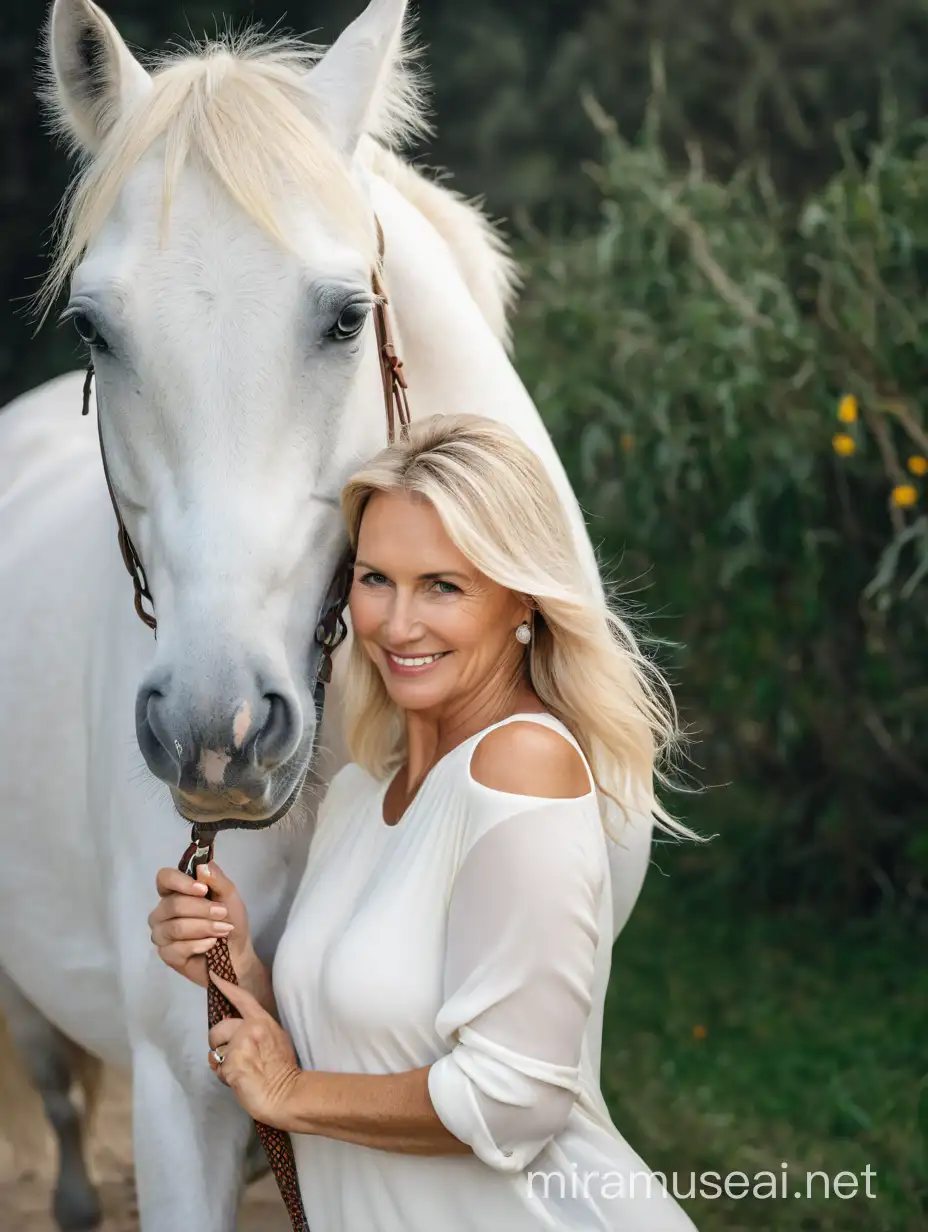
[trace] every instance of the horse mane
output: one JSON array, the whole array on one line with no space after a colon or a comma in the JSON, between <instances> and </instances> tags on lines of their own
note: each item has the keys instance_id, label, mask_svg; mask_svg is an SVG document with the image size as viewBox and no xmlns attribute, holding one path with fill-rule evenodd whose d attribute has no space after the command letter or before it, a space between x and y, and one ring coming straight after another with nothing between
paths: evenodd
<instances>
[{"instance_id":1,"label":"horse mane","mask_svg":"<svg viewBox=\"0 0 928 1232\"><path fill-rule=\"evenodd\" d=\"M190 45L148 60L153 86L143 103L117 120L94 155L86 158L62 203L58 216L50 268L35 298L45 317L111 212L131 172L156 142L163 141L166 153L161 226L166 229L178 179L187 159L196 156L254 222L287 248L290 244L278 221L276 206L287 184L297 182L312 188L324 209L372 262L376 259L376 240L364 204L340 155L331 145L303 82L325 49L291 38L268 38L254 28ZM390 72L385 74L367 115L364 146L373 170L387 179L430 220L449 245L473 295L497 336L508 340L507 314L516 284L515 269L500 235L478 207L441 185L426 179L391 149L430 129L424 114L422 79L414 69L415 52L404 36ZM40 89L54 130L69 137L72 131L53 81L48 76Z\"/></svg>"},{"instance_id":2,"label":"horse mane","mask_svg":"<svg viewBox=\"0 0 928 1232\"><path fill-rule=\"evenodd\" d=\"M520 283L518 268L510 253L507 242L496 225L486 214L480 201L468 199L445 184L431 178L390 149L373 140L366 140L360 154L374 173L390 183L432 224L448 245L464 281L494 334L508 346L511 342L509 316L514 306Z\"/></svg>"}]
</instances>

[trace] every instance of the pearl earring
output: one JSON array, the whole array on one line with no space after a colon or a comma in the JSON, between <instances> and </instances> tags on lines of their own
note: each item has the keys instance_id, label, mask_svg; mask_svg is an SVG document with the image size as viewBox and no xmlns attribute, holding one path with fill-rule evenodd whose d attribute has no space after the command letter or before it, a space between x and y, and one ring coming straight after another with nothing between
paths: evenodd
<instances>
[{"instance_id":1,"label":"pearl earring","mask_svg":"<svg viewBox=\"0 0 928 1232\"><path fill-rule=\"evenodd\" d=\"M532 639L532 631L529 622L523 622L515 629L515 636L518 642L523 645L529 644Z\"/></svg>"}]
</instances>

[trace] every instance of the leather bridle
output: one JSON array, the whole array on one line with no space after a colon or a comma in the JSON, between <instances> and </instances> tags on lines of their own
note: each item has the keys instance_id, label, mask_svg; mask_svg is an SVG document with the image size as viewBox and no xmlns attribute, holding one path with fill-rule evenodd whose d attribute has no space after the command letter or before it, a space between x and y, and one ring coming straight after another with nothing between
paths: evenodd
<instances>
[{"instance_id":1,"label":"leather bridle","mask_svg":"<svg viewBox=\"0 0 928 1232\"><path fill-rule=\"evenodd\" d=\"M374 297L373 317L384 396L387 442L394 444L398 422L400 435L405 437L410 420L406 378L394 344L383 281L384 236L377 219L378 260L370 278ZM332 678L332 653L348 633L344 618L352 574L350 552L342 558L330 585L315 631L315 643L319 650L315 677L316 739L322 722L326 685ZM263 1144L295 1232L310 1232L299 1189L290 1135L256 1121L256 1129ZM143 563L123 521L108 467L98 413L97 424L103 470L117 525L117 537L122 558L133 584L135 609L142 622L157 635L155 608ZM195 878L198 866L212 860L214 833L232 823L217 822L201 828L194 822L189 846L177 867ZM234 983L238 983L225 939L219 939L206 956L208 968ZM224 1018L240 1016L211 980L207 992L208 1022L210 1029ZM88 415L94 370L92 357L88 364L83 389L82 415Z\"/></svg>"}]
</instances>

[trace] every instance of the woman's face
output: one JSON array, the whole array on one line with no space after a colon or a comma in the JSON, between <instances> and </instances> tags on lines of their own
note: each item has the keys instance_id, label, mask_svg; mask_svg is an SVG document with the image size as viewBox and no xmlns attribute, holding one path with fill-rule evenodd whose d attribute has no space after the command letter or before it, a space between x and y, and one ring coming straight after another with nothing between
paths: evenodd
<instances>
[{"instance_id":1,"label":"woman's face","mask_svg":"<svg viewBox=\"0 0 928 1232\"><path fill-rule=\"evenodd\" d=\"M380 672L392 701L405 710L441 709L448 700L472 696L499 674L507 681L517 670L524 652L513 633L529 612L520 596L486 577L453 545L432 503L412 495L376 493L369 501L361 523L349 603L354 633Z\"/></svg>"}]
</instances>

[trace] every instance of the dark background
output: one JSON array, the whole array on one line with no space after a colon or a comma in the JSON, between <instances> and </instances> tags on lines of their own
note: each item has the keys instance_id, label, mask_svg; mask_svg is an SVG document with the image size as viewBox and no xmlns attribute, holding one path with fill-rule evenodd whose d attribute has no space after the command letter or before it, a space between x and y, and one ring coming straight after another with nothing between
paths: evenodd
<instances>
[{"instance_id":1,"label":"dark background","mask_svg":"<svg viewBox=\"0 0 928 1232\"><path fill-rule=\"evenodd\" d=\"M685 793L667 797L667 806L715 839L706 847L659 845L640 906L617 946L603 1061L603 1083L620 1129L653 1168L724 1172L877 1170L876 1198L765 1201L754 1197L686 1202L701 1229L906 1230L928 1225L925 915L928 849L926 414L926 277L928 273L928 4L923 0L539 0L531 3L431 0L418 9L438 133L414 157L453 172L455 187L483 197L511 234L527 281L516 326L516 361L560 447L609 573L672 680L695 740ZM36 337L24 303L42 273L49 226L70 170L44 134L32 91L43 2L22 0L4 7L0 45L0 278L0 402L80 361L72 334L46 326ZM343 1L292 5L115 0L106 9L129 42L146 49L255 18L329 42L360 7Z\"/></svg>"}]
</instances>

